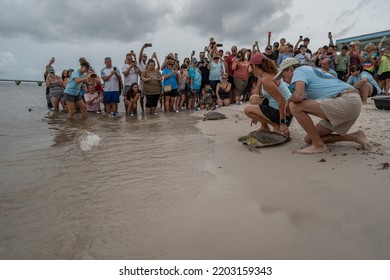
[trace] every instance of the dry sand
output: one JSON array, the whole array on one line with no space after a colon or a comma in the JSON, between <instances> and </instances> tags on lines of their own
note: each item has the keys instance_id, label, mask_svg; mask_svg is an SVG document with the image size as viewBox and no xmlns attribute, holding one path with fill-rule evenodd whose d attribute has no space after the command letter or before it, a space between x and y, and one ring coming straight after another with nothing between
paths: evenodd
<instances>
[{"instance_id":1,"label":"dry sand","mask_svg":"<svg viewBox=\"0 0 390 280\"><path fill-rule=\"evenodd\" d=\"M198 126L205 135L214 141L214 152L206 161L205 171L215 175L215 179L207 182L208 188L198 196L185 213L187 223L183 225L174 246L163 258L170 259L390 259L390 169L382 169L383 163L390 162L390 111L376 110L372 100L369 104L363 107L361 116L350 132L360 129L364 130L374 146L370 152L363 151L356 143L340 143L329 144L330 152L313 155L296 155L294 151L305 146L303 140L305 133L295 120L290 127L292 141L280 146L260 149L260 153L250 152L247 147L238 142L236 138L258 128L250 126L250 121L243 113L243 108L247 105L225 107L217 109L229 117L224 120L199 122ZM207 111L193 113L197 116L202 116Z\"/></svg>"}]
</instances>

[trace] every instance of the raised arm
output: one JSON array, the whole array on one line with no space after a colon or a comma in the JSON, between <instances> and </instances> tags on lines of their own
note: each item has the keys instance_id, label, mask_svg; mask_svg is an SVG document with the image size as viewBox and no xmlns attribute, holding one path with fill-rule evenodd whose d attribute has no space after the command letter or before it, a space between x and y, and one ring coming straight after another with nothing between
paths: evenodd
<instances>
[{"instance_id":1,"label":"raised arm","mask_svg":"<svg viewBox=\"0 0 390 280\"><path fill-rule=\"evenodd\" d=\"M140 52L138 60L139 65L142 61L143 53L145 48L147 48L147 44L144 44L141 49Z\"/></svg>"}]
</instances>

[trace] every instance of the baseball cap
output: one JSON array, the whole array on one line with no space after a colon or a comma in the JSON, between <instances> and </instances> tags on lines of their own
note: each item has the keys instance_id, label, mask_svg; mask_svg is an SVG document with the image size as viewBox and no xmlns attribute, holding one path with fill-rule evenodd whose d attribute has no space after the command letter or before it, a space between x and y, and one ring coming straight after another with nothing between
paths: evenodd
<instances>
[{"instance_id":1,"label":"baseball cap","mask_svg":"<svg viewBox=\"0 0 390 280\"><path fill-rule=\"evenodd\" d=\"M85 66L88 70L90 68L90 64L86 61L81 63L80 62L80 66Z\"/></svg>"},{"instance_id":2,"label":"baseball cap","mask_svg":"<svg viewBox=\"0 0 390 280\"><path fill-rule=\"evenodd\" d=\"M273 46L275 47L279 47L279 43L278 42L274 42Z\"/></svg>"},{"instance_id":3,"label":"baseball cap","mask_svg":"<svg viewBox=\"0 0 390 280\"><path fill-rule=\"evenodd\" d=\"M282 78L282 72L291 66L298 65L300 65L301 64L299 60L295 58L287 58L283 60L279 67L278 72L275 77L274 80L278 80Z\"/></svg>"},{"instance_id":4,"label":"baseball cap","mask_svg":"<svg viewBox=\"0 0 390 280\"><path fill-rule=\"evenodd\" d=\"M48 68L48 73L54 74L55 72L54 68L51 66Z\"/></svg>"},{"instance_id":5,"label":"baseball cap","mask_svg":"<svg viewBox=\"0 0 390 280\"><path fill-rule=\"evenodd\" d=\"M257 53L253 55L252 56L250 60L250 64L259 65L259 64L263 64L263 63L265 56L260 52Z\"/></svg>"},{"instance_id":6,"label":"baseball cap","mask_svg":"<svg viewBox=\"0 0 390 280\"><path fill-rule=\"evenodd\" d=\"M196 58L192 58L192 64L198 63L198 62Z\"/></svg>"}]
</instances>

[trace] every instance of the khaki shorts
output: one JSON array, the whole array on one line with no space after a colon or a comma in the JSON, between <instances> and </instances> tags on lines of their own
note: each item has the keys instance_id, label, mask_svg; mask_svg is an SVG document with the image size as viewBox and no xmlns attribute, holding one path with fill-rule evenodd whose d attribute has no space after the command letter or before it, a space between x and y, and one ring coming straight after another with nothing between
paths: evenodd
<instances>
[{"instance_id":1,"label":"khaki shorts","mask_svg":"<svg viewBox=\"0 0 390 280\"><path fill-rule=\"evenodd\" d=\"M321 120L319 124L343 136L345 136L349 130L354 124L358 118L360 114L362 104L361 97L357 91L347 93L335 98L316 100L318 102L321 109L325 114L328 118L328 120Z\"/></svg>"},{"instance_id":2,"label":"khaki shorts","mask_svg":"<svg viewBox=\"0 0 390 280\"><path fill-rule=\"evenodd\" d=\"M234 77L234 81L235 85L236 95L239 96L243 95L243 93L247 85L247 81L244 81L237 77Z\"/></svg>"}]
</instances>

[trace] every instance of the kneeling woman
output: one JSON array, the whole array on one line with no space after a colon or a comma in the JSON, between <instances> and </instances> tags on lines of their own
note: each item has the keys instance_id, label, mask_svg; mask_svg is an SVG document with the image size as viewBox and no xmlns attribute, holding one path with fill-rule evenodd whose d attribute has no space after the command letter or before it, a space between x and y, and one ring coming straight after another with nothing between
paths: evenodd
<instances>
[{"instance_id":1,"label":"kneeling woman","mask_svg":"<svg viewBox=\"0 0 390 280\"><path fill-rule=\"evenodd\" d=\"M134 116L135 113L136 115L137 107L137 102L140 96L140 94L139 87L137 83L133 83L130 87L130 88L124 97L124 103L126 111L126 115Z\"/></svg>"},{"instance_id":2,"label":"kneeling woman","mask_svg":"<svg viewBox=\"0 0 390 280\"><path fill-rule=\"evenodd\" d=\"M254 74L259 80L262 86L262 93L265 98L262 103L259 100L258 96L252 96L250 100L250 105L244 108L244 112L248 117L252 119L252 123L257 124L257 122L261 122L261 128L258 130L269 131L269 125L273 126L273 131L288 136L290 133L288 127L292 119L292 116L287 116L285 112L285 106L291 94L286 84L282 81L275 81L274 79L277 72L276 64L271 60L267 58L261 53L253 55L250 62L253 68Z\"/></svg>"},{"instance_id":3,"label":"kneeling woman","mask_svg":"<svg viewBox=\"0 0 390 280\"><path fill-rule=\"evenodd\" d=\"M225 73L222 77L222 82L218 83L216 87L216 97L217 105L221 107L224 106L229 106L231 101L230 100L230 93L232 85L228 81L228 75L226 74Z\"/></svg>"}]
</instances>

